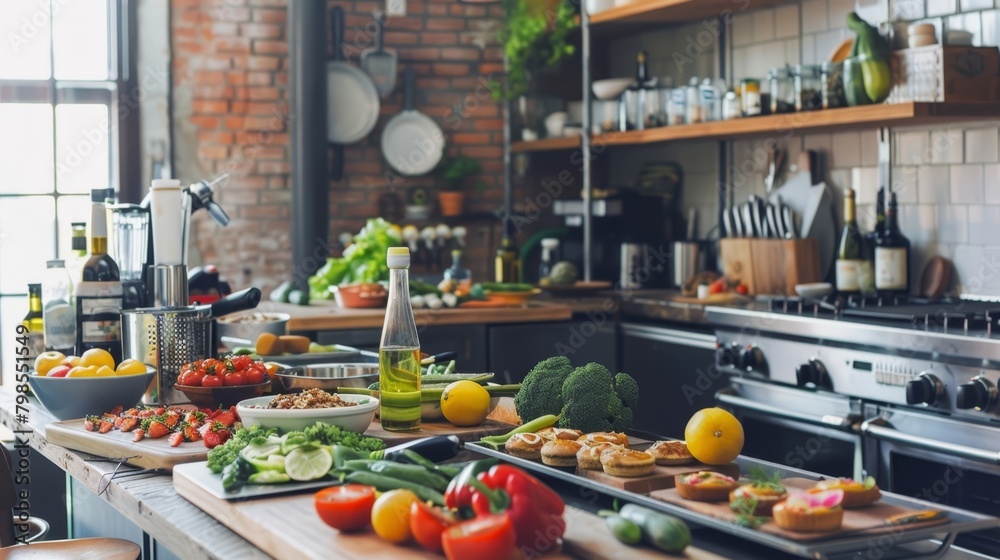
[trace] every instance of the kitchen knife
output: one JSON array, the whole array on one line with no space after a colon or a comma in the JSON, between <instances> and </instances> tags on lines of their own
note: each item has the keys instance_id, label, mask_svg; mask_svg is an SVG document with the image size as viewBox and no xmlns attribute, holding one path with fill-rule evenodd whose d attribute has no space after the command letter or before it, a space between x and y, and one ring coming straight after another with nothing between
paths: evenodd
<instances>
[{"instance_id":1,"label":"kitchen knife","mask_svg":"<svg viewBox=\"0 0 1000 560\"><path fill-rule=\"evenodd\" d=\"M752 238L757 236L759 230L755 229L759 225L755 224L754 217L755 214L753 202L748 202L742 205L741 204L742 213L742 217L745 230L744 231L746 237Z\"/></svg>"},{"instance_id":2,"label":"kitchen knife","mask_svg":"<svg viewBox=\"0 0 1000 560\"><path fill-rule=\"evenodd\" d=\"M403 459L401 451L408 449L416 452L431 462L438 463L454 458L464 448L461 440L455 435L427 437L400 444L385 450L384 459L389 460Z\"/></svg>"},{"instance_id":3,"label":"kitchen knife","mask_svg":"<svg viewBox=\"0 0 1000 560\"><path fill-rule=\"evenodd\" d=\"M766 204L766 214L770 235L773 238L783 238L784 236L777 218L777 212L775 207L770 204Z\"/></svg>"},{"instance_id":4,"label":"kitchen knife","mask_svg":"<svg viewBox=\"0 0 1000 560\"><path fill-rule=\"evenodd\" d=\"M723 209L721 217L722 221L723 236L727 238L737 237L734 228L732 220L732 215L729 209Z\"/></svg>"},{"instance_id":5,"label":"kitchen knife","mask_svg":"<svg viewBox=\"0 0 1000 560\"><path fill-rule=\"evenodd\" d=\"M729 210L731 216L734 236L738 238L742 238L746 236L744 225L741 216L741 207L735 206Z\"/></svg>"},{"instance_id":6,"label":"kitchen knife","mask_svg":"<svg viewBox=\"0 0 1000 560\"><path fill-rule=\"evenodd\" d=\"M766 207L767 206L763 198L755 197L754 200L756 207L756 214L758 217L760 224L760 237L766 238L770 238L774 235L767 220Z\"/></svg>"},{"instance_id":7,"label":"kitchen knife","mask_svg":"<svg viewBox=\"0 0 1000 560\"><path fill-rule=\"evenodd\" d=\"M783 216L786 232L786 238L791 239L799 239L797 220L795 213L792 209L784 205L783 210Z\"/></svg>"},{"instance_id":8,"label":"kitchen knife","mask_svg":"<svg viewBox=\"0 0 1000 560\"><path fill-rule=\"evenodd\" d=\"M750 195L748 203L751 214L755 236L761 238L766 237L766 228L765 221L760 211L760 206L758 202L758 198L754 195Z\"/></svg>"}]
</instances>

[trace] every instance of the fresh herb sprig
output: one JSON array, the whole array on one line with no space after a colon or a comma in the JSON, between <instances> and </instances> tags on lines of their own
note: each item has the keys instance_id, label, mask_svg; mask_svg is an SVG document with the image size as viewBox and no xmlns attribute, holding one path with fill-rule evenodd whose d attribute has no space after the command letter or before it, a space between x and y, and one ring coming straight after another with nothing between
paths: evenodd
<instances>
[{"instance_id":1,"label":"fresh herb sprig","mask_svg":"<svg viewBox=\"0 0 1000 560\"><path fill-rule=\"evenodd\" d=\"M785 492L785 488L782 483L781 475L777 470L769 474L761 467L757 466L753 466L748 469L748 477L752 486L757 488L774 490L781 493Z\"/></svg>"},{"instance_id":2,"label":"fresh herb sprig","mask_svg":"<svg viewBox=\"0 0 1000 560\"><path fill-rule=\"evenodd\" d=\"M767 522L766 518L754 515L758 503L757 499L751 496L737 498L729 506L737 515L735 522L739 526L751 529L755 529Z\"/></svg>"}]
</instances>

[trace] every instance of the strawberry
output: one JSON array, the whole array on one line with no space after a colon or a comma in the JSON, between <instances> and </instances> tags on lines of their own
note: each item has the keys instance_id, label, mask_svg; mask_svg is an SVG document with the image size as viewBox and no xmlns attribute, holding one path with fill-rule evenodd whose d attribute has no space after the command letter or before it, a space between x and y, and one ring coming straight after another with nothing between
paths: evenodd
<instances>
[{"instance_id":1,"label":"strawberry","mask_svg":"<svg viewBox=\"0 0 1000 560\"><path fill-rule=\"evenodd\" d=\"M113 408L110 412L111 415L119 415L124 409L123 405L118 405Z\"/></svg>"},{"instance_id":2,"label":"strawberry","mask_svg":"<svg viewBox=\"0 0 1000 560\"><path fill-rule=\"evenodd\" d=\"M133 417L131 416L136 416L139 412L137 408L133 407L124 412L124 416Z\"/></svg>"},{"instance_id":3,"label":"strawberry","mask_svg":"<svg viewBox=\"0 0 1000 560\"><path fill-rule=\"evenodd\" d=\"M120 429L125 419L124 417L119 416L114 419L113 424L114 428L116 429Z\"/></svg>"},{"instance_id":4,"label":"strawberry","mask_svg":"<svg viewBox=\"0 0 1000 560\"><path fill-rule=\"evenodd\" d=\"M154 414L158 416L165 414L166 410L167 409L163 407L159 407L155 409Z\"/></svg>"},{"instance_id":5,"label":"strawberry","mask_svg":"<svg viewBox=\"0 0 1000 560\"><path fill-rule=\"evenodd\" d=\"M155 412L151 409L142 409L144 410L139 411L137 415L138 418L148 418L153 416Z\"/></svg>"},{"instance_id":6,"label":"strawberry","mask_svg":"<svg viewBox=\"0 0 1000 560\"><path fill-rule=\"evenodd\" d=\"M169 441L170 446L175 447L179 446L184 440L184 435L180 432L176 432L171 434L168 441Z\"/></svg>"},{"instance_id":7,"label":"strawberry","mask_svg":"<svg viewBox=\"0 0 1000 560\"><path fill-rule=\"evenodd\" d=\"M221 424L227 427L231 426L235 423L236 419L235 413L231 411L226 410L221 412L212 420L219 424Z\"/></svg>"},{"instance_id":8,"label":"strawberry","mask_svg":"<svg viewBox=\"0 0 1000 560\"><path fill-rule=\"evenodd\" d=\"M135 417L129 417L125 418L120 428L124 432L133 431L137 427L139 423L139 419Z\"/></svg>"},{"instance_id":9,"label":"strawberry","mask_svg":"<svg viewBox=\"0 0 1000 560\"><path fill-rule=\"evenodd\" d=\"M98 428L99 433L104 434L109 432L113 427L113 423L105 421L100 421Z\"/></svg>"},{"instance_id":10,"label":"strawberry","mask_svg":"<svg viewBox=\"0 0 1000 560\"><path fill-rule=\"evenodd\" d=\"M170 433L170 429L164 423L157 420L153 420L149 425L148 433L150 438L157 439L163 437Z\"/></svg>"},{"instance_id":11,"label":"strawberry","mask_svg":"<svg viewBox=\"0 0 1000 560\"><path fill-rule=\"evenodd\" d=\"M168 414L164 416L164 422L169 428L173 428L175 426L179 423L179 416L175 414Z\"/></svg>"},{"instance_id":12,"label":"strawberry","mask_svg":"<svg viewBox=\"0 0 1000 560\"><path fill-rule=\"evenodd\" d=\"M132 441L134 442L138 442L144 438L145 436L145 431L141 428L137 428L131 433L133 433L133 437Z\"/></svg>"},{"instance_id":13,"label":"strawberry","mask_svg":"<svg viewBox=\"0 0 1000 560\"><path fill-rule=\"evenodd\" d=\"M185 440L190 441L196 441L202 438L198 431L197 427L189 424L182 428L182 432Z\"/></svg>"},{"instance_id":14,"label":"strawberry","mask_svg":"<svg viewBox=\"0 0 1000 560\"><path fill-rule=\"evenodd\" d=\"M217 432L207 431L203 434L203 438L205 446L210 449L222 444L223 442L220 436Z\"/></svg>"},{"instance_id":15,"label":"strawberry","mask_svg":"<svg viewBox=\"0 0 1000 560\"><path fill-rule=\"evenodd\" d=\"M214 431L220 436L222 442L224 443L230 439L231 435L231 431L227 428L218 428Z\"/></svg>"},{"instance_id":16,"label":"strawberry","mask_svg":"<svg viewBox=\"0 0 1000 560\"><path fill-rule=\"evenodd\" d=\"M85 416L84 428L88 431L96 431L99 423L99 419L95 416Z\"/></svg>"}]
</instances>

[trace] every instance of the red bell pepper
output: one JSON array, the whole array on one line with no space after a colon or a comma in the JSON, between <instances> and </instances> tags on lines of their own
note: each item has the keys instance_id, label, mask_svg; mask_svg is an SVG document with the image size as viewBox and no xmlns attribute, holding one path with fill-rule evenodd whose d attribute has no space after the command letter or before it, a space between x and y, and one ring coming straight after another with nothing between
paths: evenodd
<instances>
[{"instance_id":1,"label":"red bell pepper","mask_svg":"<svg viewBox=\"0 0 1000 560\"><path fill-rule=\"evenodd\" d=\"M459 514L471 514L472 500L474 489L472 484L478 475L487 471L498 463L497 459L489 458L470 463L456 476L450 482L445 492L445 506L450 509L458 510Z\"/></svg>"},{"instance_id":2,"label":"red bell pepper","mask_svg":"<svg viewBox=\"0 0 1000 560\"><path fill-rule=\"evenodd\" d=\"M565 531L566 523L562 516L565 509L564 503L557 493L532 476L510 465L498 465L478 475L472 495L472 507L477 517L503 513L508 516L514 527L518 549L527 555L548 553L555 549Z\"/></svg>"}]
</instances>

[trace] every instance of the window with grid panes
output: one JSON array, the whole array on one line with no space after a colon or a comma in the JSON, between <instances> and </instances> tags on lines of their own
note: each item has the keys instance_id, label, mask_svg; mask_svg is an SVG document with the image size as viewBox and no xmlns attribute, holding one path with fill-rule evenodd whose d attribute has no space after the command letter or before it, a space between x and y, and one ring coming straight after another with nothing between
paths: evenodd
<instances>
[{"instance_id":1,"label":"window with grid panes","mask_svg":"<svg viewBox=\"0 0 1000 560\"><path fill-rule=\"evenodd\" d=\"M15 329L27 311L27 283L40 282L48 259L70 257L71 223L89 221L89 191L94 188L118 188L120 180L119 146L123 145L122 131L133 128L122 124L128 117L119 104L129 101L119 94L129 90L127 57L129 0L0 0L0 372L5 385L13 380Z\"/></svg>"}]
</instances>

